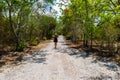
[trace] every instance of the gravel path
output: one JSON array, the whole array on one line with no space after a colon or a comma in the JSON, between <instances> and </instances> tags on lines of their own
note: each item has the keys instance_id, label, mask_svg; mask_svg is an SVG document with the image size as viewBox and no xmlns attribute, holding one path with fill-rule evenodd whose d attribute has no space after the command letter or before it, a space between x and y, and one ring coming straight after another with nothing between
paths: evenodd
<instances>
[{"instance_id":1,"label":"gravel path","mask_svg":"<svg viewBox=\"0 0 120 80\"><path fill-rule=\"evenodd\" d=\"M7 68L6 66L4 72L0 73L0 80L120 80L120 67L119 67L112 62L102 62L98 61L94 58L91 56L85 56L88 54L81 50L79 51L75 49L70 48L69 49L67 45L65 45L65 40L64 42L63 36L59 36L58 48L56 49L54 49L54 44L53 42L49 43L49 45L45 48L39 51L34 51L32 55L25 56L22 62L22 64L12 67L14 66ZM75 54L77 55L72 55Z\"/></svg>"}]
</instances>

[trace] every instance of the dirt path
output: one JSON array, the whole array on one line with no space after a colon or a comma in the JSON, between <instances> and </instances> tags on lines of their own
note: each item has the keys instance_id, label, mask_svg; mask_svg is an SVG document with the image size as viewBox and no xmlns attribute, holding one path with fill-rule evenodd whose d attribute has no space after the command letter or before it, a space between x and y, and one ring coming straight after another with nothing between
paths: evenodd
<instances>
[{"instance_id":1,"label":"dirt path","mask_svg":"<svg viewBox=\"0 0 120 80\"><path fill-rule=\"evenodd\" d=\"M111 62L103 62L97 61L91 56L87 57L85 52L81 50L82 51L75 50L77 49L67 48L69 47L65 45L65 40L64 42L63 36L59 36L58 48L56 49L54 49L54 45L52 41L46 48L45 48L39 51L33 52L33 55L29 55L25 57L24 58L22 62L23 63L17 66L13 67L6 68L5 66L5 71L1 73L0 74L0 80L120 80L120 69L118 66ZM71 55L75 53L78 55Z\"/></svg>"}]
</instances>

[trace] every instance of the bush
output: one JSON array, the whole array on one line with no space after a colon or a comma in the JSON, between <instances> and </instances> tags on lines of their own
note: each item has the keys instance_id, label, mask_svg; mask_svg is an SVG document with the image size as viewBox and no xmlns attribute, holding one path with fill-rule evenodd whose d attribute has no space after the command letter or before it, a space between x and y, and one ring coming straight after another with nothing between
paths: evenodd
<instances>
[{"instance_id":1,"label":"bush","mask_svg":"<svg viewBox=\"0 0 120 80\"><path fill-rule=\"evenodd\" d=\"M17 48L15 49L20 52L24 50L25 46L25 43L23 41L19 41L21 42L19 43Z\"/></svg>"}]
</instances>

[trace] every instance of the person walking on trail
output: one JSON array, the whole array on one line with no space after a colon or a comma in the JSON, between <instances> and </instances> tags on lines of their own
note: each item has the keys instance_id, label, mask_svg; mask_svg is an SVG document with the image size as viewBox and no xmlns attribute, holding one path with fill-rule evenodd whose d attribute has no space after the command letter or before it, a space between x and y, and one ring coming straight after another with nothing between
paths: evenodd
<instances>
[{"instance_id":1,"label":"person walking on trail","mask_svg":"<svg viewBox=\"0 0 120 80\"><path fill-rule=\"evenodd\" d=\"M58 36L58 35L59 34L55 33L54 38L54 47L56 50L58 39L57 40Z\"/></svg>"}]
</instances>

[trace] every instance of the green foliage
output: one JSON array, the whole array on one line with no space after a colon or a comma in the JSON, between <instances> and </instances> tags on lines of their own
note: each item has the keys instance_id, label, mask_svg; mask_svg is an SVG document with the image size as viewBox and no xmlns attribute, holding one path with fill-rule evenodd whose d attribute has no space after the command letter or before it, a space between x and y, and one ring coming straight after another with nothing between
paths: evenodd
<instances>
[{"instance_id":1,"label":"green foliage","mask_svg":"<svg viewBox=\"0 0 120 80\"><path fill-rule=\"evenodd\" d=\"M72 37L70 33L68 34L66 34L66 38L67 40L71 40Z\"/></svg>"},{"instance_id":2,"label":"green foliage","mask_svg":"<svg viewBox=\"0 0 120 80\"><path fill-rule=\"evenodd\" d=\"M25 46L26 46L24 41L20 41L16 49L16 51L19 51L20 52L24 50Z\"/></svg>"},{"instance_id":3,"label":"green foliage","mask_svg":"<svg viewBox=\"0 0 120 80\"><path fill-rule=\"evenodd\" d=\"M116 0L71 0L71 1L68 5L66 9L63 10L63 14L60 18L64 27L62 28L63 32L63 34L66 34L66 37L73 36L71 37L75 39L73 40L77 40L77 36L78 37L82 40L84 40L84 43L87 44L89 43L86 43L95 40L97 40L106 42L107 45L111 44L116 42L120 35L120 15L119 4L117 4ZM114 47L112 44L110 47ZM69 34L70 33L72 34ZM91 44L92 46L92 43Z\"/></svg>"},{"instance_id":4,"label":"green foliage","mask_svg":"<svg viewBox=\"0 0 120 80\"><path fill-rule=\"evenodd\" d=\"M39 24L39 29L41 29L43 36L47 38L45 39L49 39L53 36L52 35L54 32L56 26L56 22L55 18L51 17L52 16L40 15L39 21L38 26Z\"/></svg>"},{"instance_id":5,"label":"green foliage","mask_svg":"<svg viewBox=\"0 0 120 80\"><path fill-rule=\"evenodd\" d=\"M0 32L1 33L0 36L1 39L0 42L1 45L0 46L5 44L4 48L5 47L11 45L16 45L16 50L19 51L23 51L26 46L25 47L25 43L35 44L36 45L42 40L50 39L51 38L56 26L56 19L51 16L47 15L43 15L43 13L42 13L46 8L46 4L51 3L52 3L52 0L47 0L44 2L45 4L42 3L37 0L2 0L2 1L0 0ZM37 5L35 4L41 4L39 5L35 6ZM24 42L22 41L20 40L24 40ZM47 6L49 6L48 4ZM5 36L7 37L4 37Z\"/></svg>"}]
</instances>

